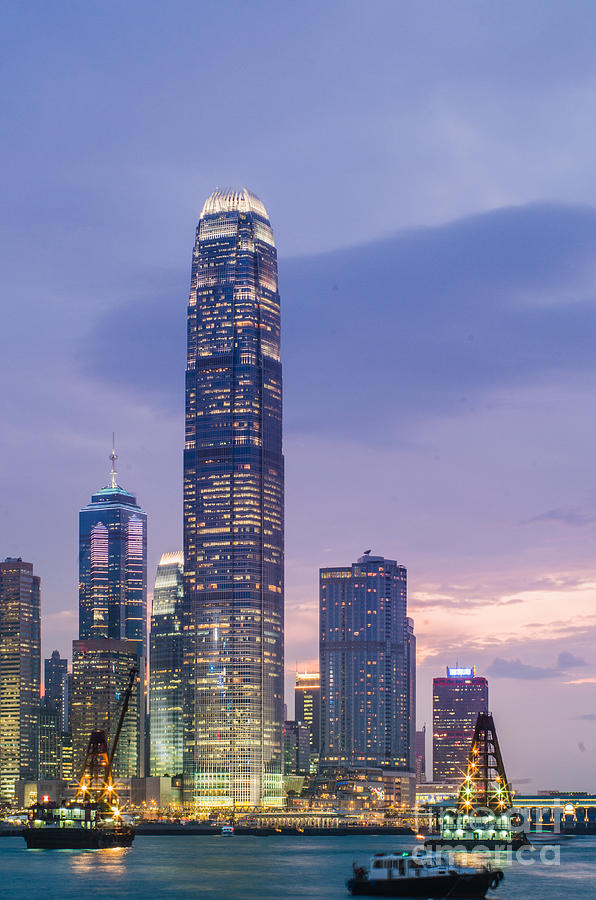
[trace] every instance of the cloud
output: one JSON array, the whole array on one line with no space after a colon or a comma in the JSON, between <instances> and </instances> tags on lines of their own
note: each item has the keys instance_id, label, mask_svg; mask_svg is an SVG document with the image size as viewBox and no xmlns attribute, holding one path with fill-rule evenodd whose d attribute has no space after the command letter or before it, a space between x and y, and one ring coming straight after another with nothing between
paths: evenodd
<instances>
[{"instance_id":1,"label":"cloud","mask_svg":"<svg viewBox=\"0 0 596 900\"><path fill-rule=\"evenodd\" d=\"M583 527L592 524L596 521L596 514L583 511L577 508L561 508L557 509L552 509L528 519L524 524L530 524L542 522L555 522L577 527Z\"/></svg>"},{"instance_id":2,"label":"cloud","mask_svg":"<svg viewBox=\"0 0 596 900\"><path fill-rule=\"evenodd\" d=\"M522 663L520 659L508 660L498 657L493 662L486 670L487 675L494 678L505 678L529 680L537 680L556 677L560 674L559 668L539 667Z\"/></svg>"},{"instance_id":3,"label":"cloud","mask_svg":"<svg viewBox=\"0 0 596 900\"><path fill-rule=\"evenodd\" d=\"M576 656L570 652L563 652L558 655L557 664L560 669L566 669L586 666L587 664L585 660Z\"/></svg>"},{"instance_id":4,"label":"cloud","mask_svg":"<svg viewBox=\"0 0 596 900\"><path fill-rule=\"evenodd\" d=\"M585 714L577 715L576 719L587 721L595 721L596 723L596 713L589 713Z\"/></svg>"}]
</instances>

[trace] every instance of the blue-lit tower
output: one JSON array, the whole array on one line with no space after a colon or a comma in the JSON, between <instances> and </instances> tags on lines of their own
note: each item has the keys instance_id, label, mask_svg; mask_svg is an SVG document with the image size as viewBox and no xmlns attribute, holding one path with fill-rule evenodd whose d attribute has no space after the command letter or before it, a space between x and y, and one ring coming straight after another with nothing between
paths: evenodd
<instances>
[{"instance_id":1,"label":"blue-lit tower","mask_svg":"<svg viewBox=\"0 0 596 900\"><path fill-rule=\"evenodd\" d=\"M188 350L186 380L186 435L184 467L185 673L186 686L184 760L186 801L199 806L264 807L282 804L283 667L283 533L282 376L280 356L280 306L274 238L265 207L255 195L244 189L215 191L204 203L196 233L188 310Z\"/></svg>"}]
</instances>

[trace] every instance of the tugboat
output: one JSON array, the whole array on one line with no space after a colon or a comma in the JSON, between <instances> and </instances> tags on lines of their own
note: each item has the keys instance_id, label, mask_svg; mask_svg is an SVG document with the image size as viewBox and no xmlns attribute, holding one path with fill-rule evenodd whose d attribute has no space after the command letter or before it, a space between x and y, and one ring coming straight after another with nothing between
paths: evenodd
<instances>
[{"instance_id":1,"label":"tugboat","mask_svg":"<svg viewBox=\"0 0 596 900\"><path fill-rule=\"evenodd\" d=\"M446 810L442 818L440 834L430 835L425 842L426 847L433 850L447 848L472 851L476 850L501 851L516 850L530 843L524 831L515 831L516 814L512 814L512 800L511 789L507 779L492 715L488 713L479 713L467 762L466 771L459 793L456 810Z\"/></svg>"},{"instance_id":2,"label":"tugboat","mask_svg":"<svg viewBox=\"0 0 596 900\"><path fill-rule=\"evenodd\" d=\"M351 895L416 898L484 898L488 889L497 889L504 876L501 870L488 867L478 868L449 865L438 856L430 853L413 853L406 852L399 854L378 853L371 858L370 869L354 866L354 876L346 882Z\"/></svg>"},{"instance_id":3,"label":"tugboat","mask_svg":"<svg viewBox=\"0 0 596 900\"><path fill-rule=\"evenodd\" d=\"M132 667L112 747L109 753L105 731L93 731L90 737L75 801L49 802L49 797L44 797L41 803L34 804L29 810L27 827L22 832L29 849L101 849L113 847L130 847L134 839L135 829L123 822L112 773L112 764L121 730L137 675L137 669Z\"/></svg>"}]
</instances>

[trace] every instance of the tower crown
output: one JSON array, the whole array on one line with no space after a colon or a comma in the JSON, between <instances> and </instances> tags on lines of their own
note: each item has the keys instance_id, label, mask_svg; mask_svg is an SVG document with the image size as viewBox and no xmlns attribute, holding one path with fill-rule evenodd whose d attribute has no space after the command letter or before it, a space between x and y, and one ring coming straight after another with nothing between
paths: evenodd
<instances>
[{"instance_id":1,"label":"tower crown","mask_svg":"<svg viewBox=\"0 0 596 900\"><path fill-rule=\"evenodd\" d=\"M246 212L254 212L268 221L267 210L259 198L245 187L237 189L231 188L217 189L206 199L201 212L201 218L207 215L233 211Z\"/></svg>"}]
</instances>

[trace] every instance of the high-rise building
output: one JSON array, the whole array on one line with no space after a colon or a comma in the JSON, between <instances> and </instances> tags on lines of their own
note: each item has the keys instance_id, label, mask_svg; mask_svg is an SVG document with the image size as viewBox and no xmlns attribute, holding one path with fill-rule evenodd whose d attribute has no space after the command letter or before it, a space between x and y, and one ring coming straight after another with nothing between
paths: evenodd
<instances>
[{"instance_id":1,"label":"high-rise building","mask_svg":"<svg viewBox=\"0 0 596 900\"><path fill-rule=\"evenodd\" d=\"M62 726L62 714L60 710L44 703L39 709L38 756L38 779L59 780L61 776L61 748Z\"/></svg>"},{"instance_id":2,"label":"high-rise building","mask_svg":"<svg viewBox=\"0 0 596 900\"><path fill-rule=\"evenodd\" d=\"M185 681L186 685L184 759L186 801L201 806L265 806L282 804L283 662L283 525L282 376L280 357L280 299L278 295L276 249L266 209L256 195L245 189L215 191L204 203L196 233L188 310L188 350L186 380L186 434L184 472Z\"/></svg>"},{"instance_id":3,"label":"high-rise building","mask_svg":"<svg viewBox=\"0 0 596 900\"><path fill-rule=\"evenodd\" d=\"M426 725L424 725L422 729L416 731L415 744L416 781L418 784L426 782Z\"/></svg>"},{"instance_id":4,"label":"high-rise building","mask_svg":"<svg viewBox=\"0 0 596 900\"><path fill-rule=\"evenodd\" d=\"M306 724L295 720L289 720L284 722L284 774L307 775L310 771L310 730Z\"/></svg>"},{"instance_id":5,"label":"high-rise building","mask_svg":"<svg viewBox=\"0 0 596 900\"><path fill-rule=\"evenodd\" d=\"M150 638L150 773L154 776L181 774L183 770L183 689L182 673L183 653L183 552L163 553L158 566L154 588Z\"/></svg>"},{"instance_id":6,"label":"high-rise building","mask_svg":"<svg viewBox=\"0 0 596 900\"><path fill-rule=\"evenodd\" d=\"M488 712L488 683L485 677L476 676L474 667L458 667L447 667L447 677L438 677L433 679L433 782L460 782L465 774L467 757L470 749L478 714Z\"/></svg>"},{"instance_id":7,"label":"high-rise building","mask_svg":"<svg viewBox=\"0 0 596 900\"><path fill-rule=\"evenodd\" d=\"M67 659L61 657L58 650L54 650L50 658L44 660L44 695L45 705L60 712L61 716L61 730L69 730L70 708L71 680L68 671L68 664Z\"/></svg>"},{"instance_id":8,"label":"high-rise building","mask_svg":"<svg viewBox=\"0 0 596 900\"><path fill-rule=\"evenodd\" d=\"M321 690L321 755L324 766L384 767L414 771L415 706L413 684L415 676L415 642L412 620L407 618L407 570L395 561L366 553L350 567L326 568L320 570L320 668Z\"/></svg>"},{"instance_id":9,"label":"high-rise building","mask_svg":"<svg viewBox=\"0 0 596 900\"><path fill-rule=\"evenodd\" d=\"M73 664L74 690L72 714L73 732L73 762L75 779L80 776L90 734L95 730L104 730L110 742L114 736L120 713L122 700L129 678L131 668L139 665L140 651L139 642L99 638L98 639L73 641ZM135 777L143 773L144 737L145 728L143 683L141 679L138 690L132 692L128 710L124 720L113 764L114 775L122 777Z\"/></svg>"},{"instance_id":10,"label":"high-rise building","mask_svg":"<svg viewBox=\"0 0 596 900\"><path fill-rule=\"evenodd\" d=\"M318 754L320 746L320 678L318 673L296 673L295 696L295 720L306 724L309 728L311 753Z\"/></svg>"},{"instance_id":11,"label":"high-rise building","mask_svg":"<svg viewBox=\"0 0 596 900\"><path fill-rule=\"evenodd\" d=\"M33 566L19 558L7 558L0 566L0 802L13 800L15 783L20 779L37 779L38 749L38 724L41 683L40 600L40 578L33 574Z\"/></svg>"},{"instance_id":12,"label":"high-rise building","mask_svg":"<svg viewBox=\"0 0 596 900\"><path fill-rule=\"evenodd\" d=\"M136 502L136 498L117 483L115 464L117 458L114 448L111 455L110 483L92 495L91 503L79 512L79 640L73 643L72 733L75 777L79 775L91 730L104 729L111 741L117 724L120 702L133 666L139 671L138 690L133 693L115 758L114 773L120 776L144 775L145 729L146 602L147 556L147 530L146 515Z\"/></svg>"}]
</instances>

